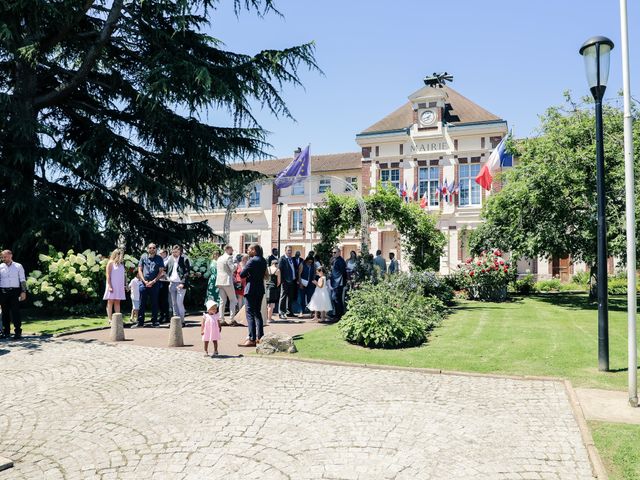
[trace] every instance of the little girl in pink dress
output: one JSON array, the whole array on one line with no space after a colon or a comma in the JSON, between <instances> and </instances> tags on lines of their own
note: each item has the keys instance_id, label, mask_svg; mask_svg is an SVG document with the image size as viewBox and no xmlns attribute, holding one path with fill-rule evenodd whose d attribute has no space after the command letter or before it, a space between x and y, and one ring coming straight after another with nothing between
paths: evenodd
<instances>
[{"instance_id":1,"label":"little girl in pink dress","mask_svg":"<svg viewBox=\"0 0 640 480\"><path fill-rule=\"evenodd\" d=\"M218 310L218 303L211 299L205 303L207 312L203 314L203 317L201 325L201 333L204 344L205 356L209 356L208 350L209 342L213 342L214 351L212 356L218 355L218 341L221 337L221 325L219 321L220 317Z\"/></svg>"}]
</instances>

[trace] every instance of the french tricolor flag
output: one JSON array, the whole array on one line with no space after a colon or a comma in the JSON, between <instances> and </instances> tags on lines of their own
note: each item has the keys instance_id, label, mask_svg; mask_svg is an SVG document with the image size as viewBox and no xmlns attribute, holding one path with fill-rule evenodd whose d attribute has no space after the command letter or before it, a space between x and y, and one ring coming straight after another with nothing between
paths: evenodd
<instances>
[{"instance_id":1,"label":"french tricolor flag","mask_svg":"<svg viewBox=\"0 0 640 480\"><path fill-rule=\"evenodd\" d=\"M512 156L505 151L507 136L505 136L494 150L487 161L482 167L478 175L475 180L483 189L490 190L493 181L494 175L502 166L505 161Z\"/></svg>"},{"instance_id":2,"label":"french tricolor flag","mask_svg":"<svg viewBox=\"0 0 640 480\"><path fill-rule=\"evenodd\" d=\"M427 194L426 189L420 201L420 208L425 209L427 206Z\"/></svg>"}]
</instances>

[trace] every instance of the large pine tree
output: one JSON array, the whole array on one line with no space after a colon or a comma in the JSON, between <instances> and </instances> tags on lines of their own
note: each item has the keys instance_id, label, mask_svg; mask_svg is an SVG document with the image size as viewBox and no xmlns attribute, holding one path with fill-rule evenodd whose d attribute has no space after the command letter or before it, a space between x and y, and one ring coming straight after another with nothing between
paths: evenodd
<instances>
[{"instance_id":1,"label":"large pine tree","mask_svg":"<svg viewBox=\"0 0 640 480\"><path fill-rule=\"evenodd\" d=\"M265 50L252 56L226 51L220 41L207 34L218 0L3 0L0 9L0 246L16 250L24 259L49 245L62 249L96 247L123 239L131 247L147 240L166 242L176 240L189 241L210 233L205 223L183 224L162 218L156 213L206 207L236 186L243 184L251 173L234 171L226 165L232 160L253 158L264 155L266 136L251 114L251 104L260 104L276 115L291 116L280 94L283 84L299 84L299 67L316 68L312 43L281 50ZM233 0L236 10L247 9L262 15L276 11L271 0ZM211 125L202 120L206 110L224 109L235 122L232 127Z\"/></svg>"}]
</instances>

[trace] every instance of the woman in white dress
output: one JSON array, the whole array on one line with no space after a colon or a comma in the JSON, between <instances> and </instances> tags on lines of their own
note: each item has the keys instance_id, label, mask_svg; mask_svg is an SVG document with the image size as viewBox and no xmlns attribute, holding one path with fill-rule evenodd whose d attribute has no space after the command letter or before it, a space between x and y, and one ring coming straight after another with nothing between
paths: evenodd
<instances>
[{"instance_id":1,"label":"woman in white dress","mask_svg":"<svg viewBox=\"0 0 640 480\"><path fill-rule=\"evenodd\" d=\"M309 310L320 314L320 322L326 322L326 313L332 310L332 306L329 288L323 267L317 268L317 280L312 280L313 284L317 286L308 304Z\"/></svg>"}]
</instances>

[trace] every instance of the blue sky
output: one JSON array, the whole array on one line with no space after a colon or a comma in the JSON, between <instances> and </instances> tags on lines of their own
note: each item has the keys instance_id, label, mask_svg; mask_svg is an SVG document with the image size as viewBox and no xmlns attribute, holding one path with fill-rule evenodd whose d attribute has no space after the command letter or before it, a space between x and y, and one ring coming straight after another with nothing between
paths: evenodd
<instances>
[{"instance_id":1,"label":"blue sky","mask_svg":"<svg viewBox=\"0 0 640 480\"><path fill-rule=\"evenodd\" d=\"M493 113L507 120L517 137L533 135L539 123L538 116L549 106L563 103L563 91L570 90L576 98L589 94L579 47L591 35L606 35L614 41L607 97L613 97L622 89L619 6L617 0L540 0L536 1L508 0L391 1L375 0L280 0L275 2L283 17L271 14L262 19L247 11L235 16L228 0L212 17L211 33L224 42L229 50L251 54L266 48L282 48L315 40L317 61L324 74L304 71L302 75L304 88L285 88L283 95L296 121L278 119L258 109L255 114L263 127L270 131L271 155L290 156L295 147L310 143L312 154L358 151L354 135L405 103L407 96L422 86L422 77L433 72L447 71L454 75L453 88ZM633 96L640 100L640 4L629 0L629 29ZM209 121L216 123L221 114L210 113Z\"/></svg>"}]
</instances>

